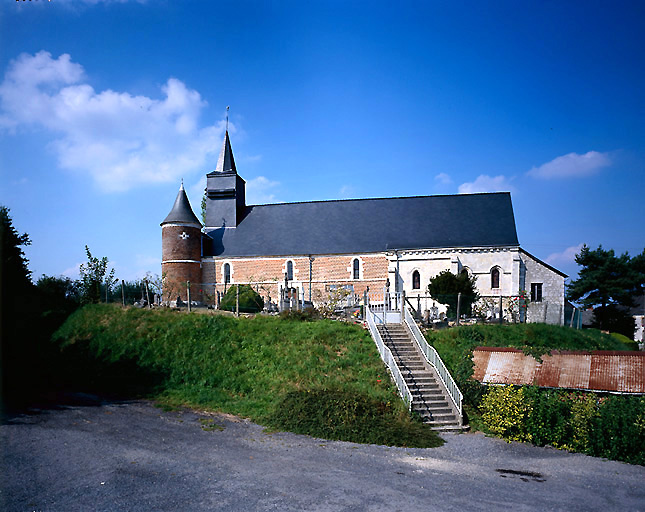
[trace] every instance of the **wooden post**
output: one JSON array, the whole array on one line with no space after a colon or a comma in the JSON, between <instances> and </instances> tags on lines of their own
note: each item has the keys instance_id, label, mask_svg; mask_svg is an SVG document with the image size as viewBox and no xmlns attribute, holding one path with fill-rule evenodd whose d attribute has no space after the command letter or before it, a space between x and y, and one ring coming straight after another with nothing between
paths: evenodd
<instances>
[{"instance_id":1,"label":"wooden post","mask_svg":"<svg viewBox=\"0 0 645 512\"><path fill-rule=\"evenodd\" d=\"M147 278L145 281L146 295L148 304L148 308L152 309L152 305L150 301L150 297L148 283Z\"/></svg>"},{"instance_id":2,"label":"wooden post","mask_svg":"<svg viewBox=\"0 0 645 512\"><path fill-rule=\"evenodd\" d=\"M312 302L312 266L314 259L310 254L309 259L309 302Z\"/></svg>"},{"instance_id":3,"label":"wooden post","mask_svg":"<svg viewBox=\"0 0 645 512\"><path fill-rule=\"evenodd\" d=\"M236 284L236 317L239 317L239 284Z\"/></svg>"},{"instance_id":4,"label":"wooden post","mask_svg":"<svg viewBox=\"0 0 645 512\"><path fill-rule=\"evenodd\" d=\"M503 299L501 295L500 294L499 303L499 324L502 324L503 322Z\"/></svg>"},{"instance_id":5,"label":"wooden post","mask_svg":"<svg viewBox=\"0 0 645 512\"><path fill-rule=\"evenodd\" d=\"M461 296L462 296L461 292L458 293L457 302L457 316L456 325L459 325L460 323L460 318L461 300Z\"/></svg>"},{"instance_id":6,"label":"wooden post","mask_svg":"<svg viewBox=\"0 0 645 512\"><path fill-rule=\"evenodd\" d=\"M406 291L402 290L400 296L401 294L401 309L400 307L401 315L401 320L403 323L403 321L405 317L405 305L406 297L405 292Z\"/></svg>"},{"instance_id":7,"label":"wooden post","mask_svg":"<svg viewBox=\"0 0 645 512\"><path fill-rule=\"evenodd\" d=\"M123 307L125 307L125 300L124 285L124 281L122 278L121 282L122 300Z\"/></svg>"},{"instance_id":8,"label":"wooden post","mask_svg":"<svg viewBox=\"0 0 645 512\"><path fill-rule=\"evenodd\" d=\"M572 312L572 314L569 327L572 328L573 328L574 321L575 315L577 309L574 305Z\"/></svg>"},{"instance_id":9,"label":"wooden post","mask_svg":"<svg viewBox=\"0 0 645 512\"><path fill-rule=\"evenodd\" d=\"M187 296L188 308L188 312L191 312L191 304L190 285L190 281L187 281Z\"/></svg>"},{"instance_id":10,"label":"wooden post","mask_svg":"<svg viewBox=\"0 0 645 512\"><path fill-rule=\"evenodd\" d=\"M367 290L365 290L363 296L363 309L362 320L365 320L366 318L366 313L367 315L366 309L368 306L368 295Z\"/></svg>"}]
</instances>

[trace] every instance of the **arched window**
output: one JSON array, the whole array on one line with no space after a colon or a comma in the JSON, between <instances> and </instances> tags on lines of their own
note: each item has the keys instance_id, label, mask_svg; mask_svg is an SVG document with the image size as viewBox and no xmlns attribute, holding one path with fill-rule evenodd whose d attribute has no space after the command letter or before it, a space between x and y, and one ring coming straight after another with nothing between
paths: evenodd
<instances>
[{"instance_id":1,"label":"arched window","mask_svg":"<svg viewBox=\"0 0 645 512\"><path fill-rule=\"evenodd\" d=\"M294 276L293 267L293 263L290 259L288 262L287 260L286 270L287 278L288 280L292 280L294 279L293 274Z\"/></svg>"},{"instance_id":2,"label":"arched window","mask_svg":"<svg viewBox=\"0 0 645 512\"><path fill-rule=\"evenodd\" d=\"M491 271L491 288L495 289L500 288L500 272L498 268L493 268Z\"/></svg>"},{"instance_id":3,"label":"arched window","mask_svg":"<svg viewBox=\"0 0 645 512\"><path fill-rule=\"evenodd\" d=\"M231 273L230 263L225 263L223 267L223 273L224 283L226 284L230 283Z\"/></svg>"},{"instance_id":4,"label":"arched window","mask_svg":"<svg viewBox=\"0 0 645 512\"><path fill-rule=\"evenodd\" d=\"M419 271L415 270L412 274L412 288L416 290L420 289L420 275Z\"/></svg>"},{"instance_id":5,"label":"arched window","mask_svg":"<svg viewBox=\"0 0 645 512\"><path fill-rule=\"evenodd\" d=\"M354 258L352 265L353 273L352 271L353 279L357 280L360 279L360 262L358 258Z\"/></svg>"}]
</instances>

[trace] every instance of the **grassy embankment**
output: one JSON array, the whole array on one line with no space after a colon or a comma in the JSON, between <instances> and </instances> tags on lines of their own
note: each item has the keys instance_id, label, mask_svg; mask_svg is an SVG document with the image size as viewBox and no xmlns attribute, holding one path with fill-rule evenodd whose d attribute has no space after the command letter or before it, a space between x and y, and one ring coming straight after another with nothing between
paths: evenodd
<instances>
[{"instance_id":1,"label":"grassy embankment","mask_svg":"<svg viewBox=\"0 0 645 512\"><path fill-rule=\"evenodd\" d=\"M55 338L61 345L65 361L74 364L75 382L82 382L90 388L132 393L136 390L168 406L187 405L241 415L269 427L333 439L392 445L427 447L441 445L441 439L426 426L411 418L396 391L369 335L360 327L327 320L308 322L261 316L237 319L225 316L184 314L166 310L154 311L97 305L85 307L73 314L57 332Z\"/></svg>"}]
</instances>

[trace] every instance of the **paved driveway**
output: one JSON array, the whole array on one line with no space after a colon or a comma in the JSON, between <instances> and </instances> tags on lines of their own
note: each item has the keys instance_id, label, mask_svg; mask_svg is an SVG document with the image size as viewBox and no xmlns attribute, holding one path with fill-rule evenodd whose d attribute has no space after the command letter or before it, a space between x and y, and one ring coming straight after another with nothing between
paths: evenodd
<instances>
[{"instance_id":1,"label":"paved driveway","mask_svg":"<svg viewBox=\"0 0 645 512\"><path fill-rule=\"evenodd\" d=\"M5 511L266 511L411 511L645 510L645 468L489 438L479 434L445 435L445 446L434 449L409 449L326 441L287 433L266 433L255 424L232 417L200 414L190 411L163 412L146 402L94 403L91 397L84 403L12 417L0 427L2 457L0 508Z\"/></svg>"}]
</instances>

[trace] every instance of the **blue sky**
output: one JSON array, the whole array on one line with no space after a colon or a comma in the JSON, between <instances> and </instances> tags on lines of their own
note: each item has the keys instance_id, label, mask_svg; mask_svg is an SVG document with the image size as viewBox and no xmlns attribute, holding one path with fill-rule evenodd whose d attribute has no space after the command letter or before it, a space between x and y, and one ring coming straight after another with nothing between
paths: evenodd
<instances>
[{"instance_id":1,"label":"blue sky","mask_svg":"<svg viewBox=\"0 0 645 512\"><path fill-rule=\"evenodd\" d=\"M207 172L215 167L223 135L226 106L230 105L230 134L239 174L247 181L248 204L332 199L511 191L521 247L572 276L578 268L572 258L583 243L637 254L645 248L643 187L645 172L645 2L269 2L60 0L21 2L5 0L0 5L0 203L9 207L17 230L29 233L34 244L26 250L34 276L76 274L87 244L95 255L109 257L119 278L132 279L160 271L160 223L170 210L182 177L197 214Z\"/></svg>"}]
</instances>

